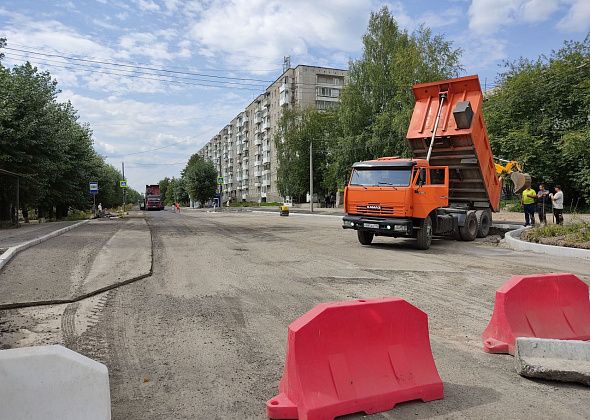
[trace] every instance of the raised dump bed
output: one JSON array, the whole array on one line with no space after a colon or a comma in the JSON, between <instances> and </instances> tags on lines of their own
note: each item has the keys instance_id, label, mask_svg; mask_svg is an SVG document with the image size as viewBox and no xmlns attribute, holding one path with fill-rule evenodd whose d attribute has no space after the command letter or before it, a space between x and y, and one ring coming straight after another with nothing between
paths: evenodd
<instances>
[{"instance_id":1,"label":"raised dump bed","mask_svg":"<svg viewBox=\"0 0 590 420\"><path fill-rule=\"evenodd\" d=\"M473 75L447 81L418 84L412 88L416 101L407 136L414 158L426 159L441 100L443 104L430 159L430 165L449 166L449 205L458 207L481 208L490 208L494 211L498 211L501 191L501 182L496 173L493 157L482 113L483 97L478 77Z\"/></svg>"}]
</instances>

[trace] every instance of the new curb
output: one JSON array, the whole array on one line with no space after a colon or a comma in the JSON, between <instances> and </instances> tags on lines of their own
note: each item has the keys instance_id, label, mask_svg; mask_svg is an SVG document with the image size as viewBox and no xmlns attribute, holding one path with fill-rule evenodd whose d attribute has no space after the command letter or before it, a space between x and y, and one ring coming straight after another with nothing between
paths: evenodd
<instances>
[{"instance_id":1,"label":"new curb","mask_svg":"<svg viewBox=\"0 0 590 420\"><path fill-rule=\"evenodd\" d=\"M73 229L91 221L87 219L55 231L49 233L45 235L22 243L18 245L9 248L2 254L0 254L0 270L18 253L30 247L62 234Z\"/></svg>"},{"instance_id":2,"label":"new curb","mask_svg":"<svg viewBox=\"0 0 590 420\"><path fill-rule=\"evenodd\" d=\"M519 251L526 251L561 257L570 257L586 259L590 259L590 250L568 247L557 246L541 244L525 241L520 239L521 234L527 228L523 227L522 228L512 231L506 233L505 236L506 243L509 248Z\"/></svg>"}]
</instances>

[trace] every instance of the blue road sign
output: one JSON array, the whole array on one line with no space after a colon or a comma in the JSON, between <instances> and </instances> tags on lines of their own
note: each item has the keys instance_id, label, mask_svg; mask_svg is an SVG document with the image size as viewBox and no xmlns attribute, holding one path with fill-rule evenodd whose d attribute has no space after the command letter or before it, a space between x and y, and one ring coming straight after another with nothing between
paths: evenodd
<instances>
[{"instance_id":1,"label":"blue road sign","mask_svg":"<svg viewBox=\"0 0 590 420\"><path fill-rule=\"evenodd\" d=\"M92 194L97 194L98 192L99 187L98 186L98 182L89 182L89 192Z\"/></svg>"}]
</instances>

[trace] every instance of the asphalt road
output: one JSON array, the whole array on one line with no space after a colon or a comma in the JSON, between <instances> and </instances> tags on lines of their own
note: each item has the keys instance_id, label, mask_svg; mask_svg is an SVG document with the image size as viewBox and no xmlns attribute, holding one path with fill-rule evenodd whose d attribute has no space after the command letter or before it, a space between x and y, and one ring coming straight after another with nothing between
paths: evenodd
<instances>
[{"instance_id":1,"label":"asphalt road","mask_svg":"<svg viewBox=\"0 0 590 420\"><path fill-rule=\"evenodd\" d=\"M12 317L13 338L18 336L18 319L27 318L28 330L38 331L44 342L58 342L105 363L109 367L114 419L215 419L265 419L265 401L275 395L283 367L288 324L320 302L399 295L429 314L431 343L437 366L445 386L445 399L438 401L405 403L369 418L490 418L590 418L589 390L581 386L529 380L515 374L512 356L484 354L479 337L491 315L495 290L513 274L558 271L571 271L590 281L590 264L581 260L556 258L516 252L484 242L435 241L430 251L415 251L413 241L376 238L375 246L360 247L354 232L341 230L338 218L294 215L287 218L267 214L186 212L180 215L167 211L146 213L154 240L154 271L151 277L79 303L52 308L5 311L4 317ZM35 342L29 335L25 341L13 341L14 345Z\"/></svg>"}]
</instances>

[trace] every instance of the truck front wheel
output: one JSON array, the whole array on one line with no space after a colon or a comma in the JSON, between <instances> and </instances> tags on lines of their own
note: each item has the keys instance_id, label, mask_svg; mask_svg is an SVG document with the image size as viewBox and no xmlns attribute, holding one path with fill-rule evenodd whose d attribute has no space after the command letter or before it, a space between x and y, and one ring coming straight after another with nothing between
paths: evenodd
<instances>
[{"instance_id":1,"label":"truck front wheel","mask_svg":"<svg viewBox=\"0 0 590 420\"><path fill-rule=\"evenodd\" d=\"M359 242L363 245L371 245L372 241L374 237L374 233L372 232L362 230L358 230L357 233L358 238Z\"/></svg>"},{"instance_id":2,"label":"truck front wheel","mask_svg":"<svg viewBox=\"0 0 590 420\"><path fill-rule=\"evenodd\" d=\"M428 250L432 242L432 221L430 217L426 217L422 222L420 228L417 233L417 248L421 250Z\"/></svg>"},{"instance_id":3,"label":"truck front wheel","mask_svg":"<svg viewBox=\"0 0 590 420\"><path fill-rule=\"evenodd\" d=\"M459 227L460 236L463 241L472 241L476 238L478 230L478 225L476 216L475 211L468 211L465 218L464 226Z\"/></svg>"}]
</instances>

